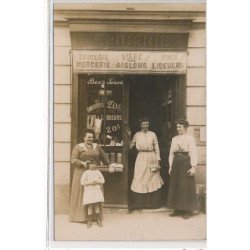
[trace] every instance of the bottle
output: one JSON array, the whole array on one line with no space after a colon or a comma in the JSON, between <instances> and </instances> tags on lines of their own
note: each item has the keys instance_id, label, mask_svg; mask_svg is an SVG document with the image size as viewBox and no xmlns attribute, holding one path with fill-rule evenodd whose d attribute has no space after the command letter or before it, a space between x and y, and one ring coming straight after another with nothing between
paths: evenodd
<instances>
[{"instance_id":1,"label":"bottle","mask_svg":"<svg viewBox=\"0 0 250 250\"><path fill-rule=\"evenodd\" d=\"M105 153L109 161L110 161L110 157L109 153Z\"/></svg>"},{"instance_id":2,"label":"bottle","mask_svg":"<svg viewBox=\"0 0 250 250\"><path fill-rule=\"evenodd\" d=\"M117 153L117 162L118 164L122 164L123 163L122 154L123 153Z\"/></svg>"},{"instance_id":3,"label":"bottle","mask_svg":"<svg viewBox=\"0 0 250 250\"><path fill-rule=\"evenodd\" d=\"M112 152L111 154L110 152L110 163L116 163L116 153Z\"/></svg>"}]
</instances>

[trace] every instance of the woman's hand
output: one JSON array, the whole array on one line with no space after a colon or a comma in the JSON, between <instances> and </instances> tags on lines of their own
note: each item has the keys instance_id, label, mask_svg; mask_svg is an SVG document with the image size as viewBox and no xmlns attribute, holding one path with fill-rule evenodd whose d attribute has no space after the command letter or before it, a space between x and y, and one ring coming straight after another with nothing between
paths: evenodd
<instances>
[{"instance_id":1,"label":"woman's hand","mask_svg":"<svg viewBox=\"0 0 250 250\"><path fill-rule=\"evenodd\" d=\"M83 167L87 169L88 167L88 163L83 161L81 163Z\"/></svg>"},{"instance_id":2,"label":"woman's hand","mask_svg":"<svg viewBox=\"0 0 250 250\"><path fill-rule=\"evenodd\" d=\"M194 176L196 172L196 171L195 167L191 167L187 172L190 176Z\"/></svg>"},{"instance_id":3,"label":"woman's hand","mask_svg":"<svg viewBox=\"0 0 250 250\"><path fill-rule=\"evenodd\" d=\"M110 163L108 167L109 173L111 173L115 172L115 170L114 166L111 164Z\"/></svg>"},{"instance_id":4,"label":"woman's hand","mask_svg":"<svg viewBox=\"0 0 250 250\"><path fill-rule=\"evenodd\" d=\"M158 167L157 171L160 171L161 167L160 165L161 161L159 159L158 161Z\"/></svg>"},{"instance_id":5,"label":"woman's hand","mask_svg":"<svg viewBox=\"0 0 250 250\"><path fill-rule=\"evenodd\" d=\"M131 136L131 131L129 127L126 132L127 132L129 139Z\"/></svg>"},{"instance_id":6,"label":"woman's hand","mask_svg":"<svg viewBox=\"0 0 250 250\"><path fill-rule=\"evenodd\" d=\"M169 172L168 170L169 174L170 175L171 175L172 167L169 167Z\"/></svg>"}]
</instances>

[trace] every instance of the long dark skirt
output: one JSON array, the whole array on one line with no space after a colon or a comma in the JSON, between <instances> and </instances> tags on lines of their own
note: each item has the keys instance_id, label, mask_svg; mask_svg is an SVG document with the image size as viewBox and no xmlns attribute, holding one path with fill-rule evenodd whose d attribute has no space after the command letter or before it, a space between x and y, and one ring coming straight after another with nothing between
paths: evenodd
<instances>
[{"instance_id":1,"label":"long dark skirt","mask_svg":"<svg viewBox=\"0 0 250 250\"><path fill-rule=\"evenodd\" d=\"M162 204L161 193L161 188L153 192L147 193L138 193L131 191L131 208L136 209L153 209L160 208Z\"/></svg>"},{"instance_id":2,"label":"long dark skirt","mask_svg":"<svg viewBox=\"0 0 250 250\"><path fill-rule=\"evenodd\" d=\"M171 175L170 177L169 190L167 206L169 208L181 210L194 210L198 209L196 197L195 180L194 176L190 176L186 173L191 167L190 162L190 158L188 155L182 154L180 155L175 155L173 162Z\"/></svg>"}]
</instances>

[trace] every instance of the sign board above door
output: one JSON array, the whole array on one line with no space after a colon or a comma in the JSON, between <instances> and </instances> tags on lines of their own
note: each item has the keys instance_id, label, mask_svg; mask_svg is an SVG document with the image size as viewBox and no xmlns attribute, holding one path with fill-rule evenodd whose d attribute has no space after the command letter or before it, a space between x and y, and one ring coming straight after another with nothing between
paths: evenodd
<instances>
[{"instance_id":1,"label":"sign board above door","mask_svg":"<svg viewBox=\"0 0 250 250\"><path fill-rule=\"evenodd\" d=\"M72 50L73 58L73 71L101 73L105 72L112 73L124 73L122 74L131 73L138 73L136 74L145 73L160 73L185 74L186 72L187 65L186 61L187 57L187 52L159 52L153 51L149 52L143 51L105 51L83 50Z\"/></svg>"},{"instance_id":2,"label":"sign board above door","mask_svg":"<svg viewBox=\"0 0 250 250\"><path fill-rule=\"evenodd\" d=\"M173 51L186 51L187 49L189 33L155 33L135 32L137 33L129 32L71 32L71 36L72 46L73 49L85 49L118 50L130 50L134 51L143 50L145 51L150 50Z\"/></svg>"}]
</instances>

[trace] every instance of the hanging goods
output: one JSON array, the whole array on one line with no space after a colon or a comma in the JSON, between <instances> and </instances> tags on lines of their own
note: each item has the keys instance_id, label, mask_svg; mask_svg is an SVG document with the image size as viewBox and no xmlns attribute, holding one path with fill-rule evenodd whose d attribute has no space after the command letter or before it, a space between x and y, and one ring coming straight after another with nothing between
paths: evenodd
<instances>
[{"instance_id":1,"label":"hanging goods","mask_svg":"<svg viewBox=\"0 0 250 250\"><path fill-rule=\"evenodd\" d=\"M96 116L94 115L87 115L87 128L89 129L93 129L94 125L94 123Z\"/></svg>"},{"instance_id":2,"label":"hanging goods","mask_svg":"<svg viewBox=\"0 0 250 250\"><path fill-rule=\"evenodd\" d=\"M99 138L101 131L102 119L96 118L94 120L93 129L95 133L95 138L98 139L99 139Z\"/></svg>"}]
</instances>

